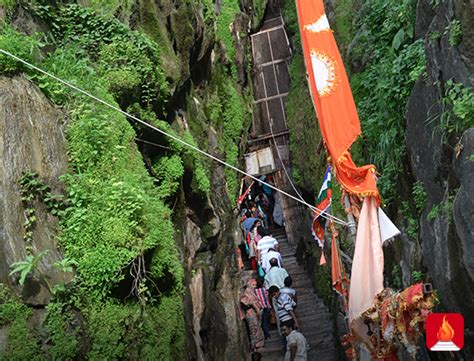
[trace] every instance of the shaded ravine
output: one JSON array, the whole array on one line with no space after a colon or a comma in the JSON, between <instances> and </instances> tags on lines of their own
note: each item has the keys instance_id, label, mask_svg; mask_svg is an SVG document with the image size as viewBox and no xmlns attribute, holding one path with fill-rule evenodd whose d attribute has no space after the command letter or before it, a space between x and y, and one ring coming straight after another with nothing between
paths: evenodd
<instances>
[{"instance_id":1,"label":"shaded ravine","mask_svg":"<svg viewBox=\"0 0 474 361\"><path fill-rule=\"evenodd\" d=\"M297 306L295 312L300 326L300 330L304 335L309 343L310 349L308 353L308 360L329 361L338 360L338 352L335 346L333 321L331 319L331 314L327 307L315 292L312 283L302 265L299 265L295 255L295 249L289 245L285 231L276 231L272 234L278 241L283 261L283 265L293 280L293 287L297 293ZM275 326L270 329L271 339L265 341L265 346L261 351L264 361L280 361L284 359L285 353L283 348L281 339ZM249 278L257 276L256 272L244 270L242 273L242 279L245 285Z\"/></svg>"}]
</instances>

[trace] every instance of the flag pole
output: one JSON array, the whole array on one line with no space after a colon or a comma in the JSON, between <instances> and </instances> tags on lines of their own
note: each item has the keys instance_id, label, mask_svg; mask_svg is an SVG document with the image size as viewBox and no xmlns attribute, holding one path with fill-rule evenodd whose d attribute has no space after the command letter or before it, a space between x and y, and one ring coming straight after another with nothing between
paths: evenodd
<instances>
[{"instance_id":1,"label":"flag pole","mask_svg":"<svg viewBox=\"0 0 474 361\"><path fill-rule=\"evenodd\" d=\"M344 191L344 198L343 196L344 202L344 206L347 214L349 231L350 231L351 238L354 244L356 243L357 227L354 216L351 211L351 205L348 194Z\"/></svg>"}]
</instances>

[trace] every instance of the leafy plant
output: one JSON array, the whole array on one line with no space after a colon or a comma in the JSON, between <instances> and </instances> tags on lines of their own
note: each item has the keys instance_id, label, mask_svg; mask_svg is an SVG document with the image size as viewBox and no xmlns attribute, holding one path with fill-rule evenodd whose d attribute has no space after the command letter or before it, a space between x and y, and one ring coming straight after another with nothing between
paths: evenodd
<instances>
[{"instance_id":1,"label":"leafy plant","mask_svg":"<svg viewBox=\"0 0 474 361\"><path fill-rule=\"evenodd\" d=\"M30 255L26 256L25 260L13 263L10 267L12 270L9 274L11 277L13 274L20 273L19 282L20 286L23 286L27 276L31 273L35 271L35 270L39 272L43 279L46 283L51 292L51 286L48 281L44 275L40 270L38 266L41 260L50 250L45 250L34 256Z\"/></svg>"},{"instance_id":2,"label":"leafy plant","mask_svg":"<svg viewBox=\"0 0 474 361\"><path fill-rule=\"evenodd\" d=\"M407 235L412 239L417 239L418 235L418 220L416 216L412 212L407 201L403 201L400 208L401 214L403 214L407 223L406 230Z\"/></svg>"},{"instance_id":3,"label":"leafy plant","mask_svg":"<svg viewBox=\"0 0 474 361\"><path fill-rule=\"evenodd\" d=\"M446 27L445 32L449 34L449 42L452 47L456 47L461 42L462 38L462 32L461 23L459 20L455 19L450 22L450 24Z\"/></svg>"},{"instance_id":4,"label":"leafy plant","mask_svg":"<svg viewBox=\"0 0 474 361\"><path fill-rule=\"evenodd\" d=\"M234 0L230 0L222 4L220 14L218 14L216 25L216 35L218 39L222 42L225 48L228 58L232 64L234 64L235 49L234 46L234 37L231 31L232 25L236 15L240 10L238 1ZM235 65L231 66L235 69Z\"/></svg>"},{"instance_id":5,"label":"leafy plant","mask_svg":"<svg viewBox=\"0 0 474 361\"><path fill-rule=\"evenodd\" d=\"M0 48L10 53L27 61L31 62L38 56L40 43L36 38L23 35L14 30L10 25L2 23L0 29ZM0 54L0 73L7 75L13 75L26 70L24 65L16 60L4 54Z\"/></svg>"},{"instance_id":6,"label":"leafy plant","mask_svg":"<svg viewBox=\"0 0 474 361\"><path fill-rule=\"evenodd\" d=\"M26 219L23 225L25 229L24 239L27 244L25 248L29 255L32 251L32 247L31 245L34 228L37 220L34 201L35 199L42 200L46 206L47 210L53 215L58 216L65 206L61 195L52 195L50 187L40 181L36 172L30 171L25 171L19 181L20 187L21 199L25 208L24 214Z\"/></svg>"},{"instance_id":7,"label":"leafy plant","mask_svg":"<svg viewBox=\"0 0 474 361\"><path fill-rule=\"evenodd\" d=\"M73 272L73 267L77 267L78 263L74 260L66 257L61 260L54 263L53 266L54 267L62 272L67 273Z\"/></svg>"},{"instance_id":8,"label":"leafy plant","mask_svg":"<svg viewBox=\"0 0 474 361\"><path fill-rule=\"evenodd\" d=\"M421 271L413 270L412 273L412 278L415 283L418 283L422 281L424 276L424 275Z\"/></svg>"},{"instance_id":9,"label":"leafy plant","mask_svg":"<svg viewBox=\"0 0 474 361\"><path fill-rule=\"evenodd\" d=\"M427 219L431 221L435 219L439 216L440 213L442 208L440 204L436 204L438 205L434 205L430 211L427 216Z\"/></svg>"},{"instance_id":10,"label":"leafy plant","mask_svg":"<svg viewBox=\"0 0 474 361\"><path fill-rule=\"evenodd\" d=\"M74 319L72 313L66 311L70 306L56 301L47 305L47 316L44 323L48 332L50 346L47 352L57 360L74 360L80 352L80 341L78 333L78 329L74 327Z\"/></svg>"},{"instance_id":11,"label":"leafy plant","mask_svg":"<svg viewBox=\"0 0 474 361\"><path fill-rule=\"evenodd\" d=\"M441 32L437 31L432 31L428 33L428 35L429 39L434 40L439 40L442 36Z\"/></svg>"},{"instance_id":12,"label":"leafy plant","mask_svg":"<svg viewBox=\"0 0 474 361\"><path fill-rule=\"evenodd\" d=\"M5 7L7 9L11 9L15 7L16 5L16 0L0 0L0 7Z\"/></svg>"},{"instance_id":13,"label":"leafy plant","mask_svg":"<svg viewBox=\"0 0 474 361\"><path fill-rule=\"evenodd\" d=\"M465 130L474 126L474 91L460 83L456 83L451 80L448 80L445 85L445 93L442 99L442 103L445 110L440 114L439 118L434 118L428 121L432 122L439 119L439 123L434 128L434 132L438 132L441 136L442 141L446 142L449 136L453 135L460 136Z\"/></svg>"},{"instance_id":14,"label":"leafy plant","mask_svg":"<svg viewBox=\"0 0 474 361\"><path fill-rule=\"evenodd\" d=\"M389 204L396 199L396 186L400 177L405 174L404 167L406 154L405 139L405 122L404 117L407 101L415 82L425 71L424 43L422 39L414 40L413 34L416 1L372 0L366 3L365 10L357 22L357 26L366 29L366 33L355 45L352 53L371 60L364 69L351 77L351 83L363 130L360 152L355 151L353 155L356 162L365 163L374 163L381 174L378 185L385 203Z\"/></svg>"},{"instance_id":15,"label":"leafy plant","mask_svg":"<svg viewBox=\"0 0 474 361\"><path fill-rule=\"evenodd\" d=\"M422 182L418 181L413 185L412 191L413 193L413 197L415 204L415 206L420 214L425 207L427 198L427 195Z\"/></svg>"}]
</instances>

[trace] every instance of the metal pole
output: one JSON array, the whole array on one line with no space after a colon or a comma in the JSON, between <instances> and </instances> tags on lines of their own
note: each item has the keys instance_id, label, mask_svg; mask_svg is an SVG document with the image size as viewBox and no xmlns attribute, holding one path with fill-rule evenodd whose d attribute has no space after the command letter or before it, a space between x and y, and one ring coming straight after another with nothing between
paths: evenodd
<instances>
[{"instance_id":1,"label":"metal pole","mask_svg":"<svg viewBox=\"0 0 474 361\"><path fill-rule=\"evenodd\" d=\"M347 214L348 221L348 225L350 232L351 238L354 244L355 244L356 240L357 229L357 225L354 218L353 214L349 211ZM348 194L344 194L344 206L347 211L347 209L351 210L351 205Z\"/></svg>"}]
</instances>

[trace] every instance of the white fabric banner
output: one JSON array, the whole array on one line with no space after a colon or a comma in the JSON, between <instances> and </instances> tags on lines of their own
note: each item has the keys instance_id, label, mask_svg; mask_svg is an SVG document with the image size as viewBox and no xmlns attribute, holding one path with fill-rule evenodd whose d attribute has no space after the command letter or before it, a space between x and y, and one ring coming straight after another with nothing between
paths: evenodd
<instances>
[{"instance_id":1,"label":"white fabric banner","mask_svg":"<svg viewBox=\"0 0 474 361\"><path fill-rule=\"evenodd\" d=\"M378 211L378 217L379 221L382 244L386 241L400 234L401 233L400 231L393 223L381 208L379 206Z\"/></svg>"}]
</instances>

